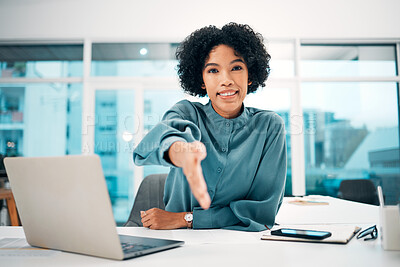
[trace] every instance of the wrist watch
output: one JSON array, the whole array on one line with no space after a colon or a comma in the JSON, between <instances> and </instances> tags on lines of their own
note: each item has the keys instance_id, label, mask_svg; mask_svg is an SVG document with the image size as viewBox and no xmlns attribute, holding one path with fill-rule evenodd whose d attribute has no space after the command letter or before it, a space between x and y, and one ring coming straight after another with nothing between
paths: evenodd
<instances>
[{"instance_id":1,"label":"wrist watch","mask_svg":"<svg viewBox=\"0 0 400 267\"><path fill-rule=\"evenodd\" d=\"M184 218L187 224L187 228L190 229L194 228L193 227L193 213L191 212L189 212L185 214Z\"/></svg>"}]
</instances>

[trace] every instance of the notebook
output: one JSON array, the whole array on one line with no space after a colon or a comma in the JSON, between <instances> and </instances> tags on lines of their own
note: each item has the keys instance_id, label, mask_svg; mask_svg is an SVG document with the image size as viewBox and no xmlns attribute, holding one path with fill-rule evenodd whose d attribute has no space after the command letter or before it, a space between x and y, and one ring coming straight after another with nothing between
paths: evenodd
<instances>
[{"instance_id":1,"label":"notebook","mask_svg":"<svg viewBox=\"0 0 400 267\"><path fill-rule=\"evenodd\" d=\"M4 162L28 244L32 246L52 249L89 255L120 260L136 257L184 245L184 241L168 240L135 236L118 235L107 188L101 165L100 158L96 155L80 156L43 157L31 158L18 157L14 158L5 158Z\"/></svg>"},{"instance_id":2,"label":"notebook","mask_svg":"<svg viewBox=\"0 0 400 267\"><path fill-rule=\"evenodd\" d=\"M331 232L332 235L330 237L320 240L306 239L302 238L290 237L271 235L269 231L260 238L263 240L288 241L297 242L306 242L321 243L346 244L353 238L355 234L361 230L361 228L357 226L351 225L286 225L284 226L275 227L271 230L276 230L282 228L288 228L309 230L313 230L326 231Z\"/></svg>"}]
</instances>

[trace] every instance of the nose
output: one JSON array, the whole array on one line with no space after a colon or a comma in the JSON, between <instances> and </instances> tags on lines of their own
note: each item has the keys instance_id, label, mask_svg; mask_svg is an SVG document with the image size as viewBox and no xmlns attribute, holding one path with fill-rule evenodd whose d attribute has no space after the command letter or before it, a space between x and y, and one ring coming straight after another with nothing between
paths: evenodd
<instances>
[{"instance_id":1,"label":"nose","mask_svg":"<svg viewBox=\"0 0 400 267\"><path fill-rule=\"evenodd\" d=\"M222 72L221 73L221 78L220 82L221 86L229 87L229 86L233 85L234 82L229 72L225 71L224 71Z\"/></svg>"}]
</instances>

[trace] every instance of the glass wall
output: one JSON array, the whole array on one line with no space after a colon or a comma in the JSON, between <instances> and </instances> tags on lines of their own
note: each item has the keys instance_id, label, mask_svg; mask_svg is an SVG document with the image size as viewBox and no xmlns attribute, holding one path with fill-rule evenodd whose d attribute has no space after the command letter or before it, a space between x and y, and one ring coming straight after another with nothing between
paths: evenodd
<instances>
[{"instance_id":1,"label":"glass wall","mask_svg":"<svg viewBox=\"0 0 400 267\"><path fill-rule=\"evenodd\" d=\"M376 184L383 185L390 196L396 193L387 191L390 189L399 192L400 188L385 187L389 183L396 181L397 187L400 185L400 167L397 156L391 151L399 151L399 138L397 94L397 83L303 83L302 89L305 141L306 182L307 194L318 194L336 196L341 181L345 179L373 179ZM393 161L393 165L388 163Z\"/></svg>"},{"instance_id":2,"label":"glass wall","mask_svg":"<svg viewBox=\"0 0 400 267\"><path fill-rule=\"evenodd\" d=\"M396 76L396 47L393 45L303 45L301 48L301 75L304 77L391 77Z\"/></svg>"},{"instance_id":3,"label":"glass wall","mask_svg":"<svg viewBox=\"0 0 400 267\"><path fill-rule=\"evenodd\" d=\"M142 77L176 77L176 69L175 69L177 62L175 58L176 45L167 43L155 43L151 44L147 43L94 43L92 46L92 76L109 76Z\"/></svg>"},{"instance_id":4,"label":"glass wall","mask_svg":"<svg viewBox=\"0 0 400 267\"><path fill-rule=\"evenodd\" d=\"M341 82L332 80L332 82L318 82L317 78L315 82L305 82L301 84L304 125L304 136L306 180L306 193L337 196L341 181L351 179L370 179L376 186L381 184L387 204L396 204L400 199L400 178L398 96L398 84L394 82ZM356 81L358 77L394 77L396 73L395 46L304 46L302 50L302 57L301 68L303 76L318 77L342 77L347 76Z\"/></svg>"},{"instance_id":5,"label":"glass wall","mask_svg":"<svg viewBox=\"0 0 400 267\"><path fill-rule=\"evenodd\" d=\"M36 43L34 44L0 44L0 154L7 156L48 156L72 154L81 154L82 95L82 83L48 82L44 79L51 78L83 77L83 44L42 44ZM16 79L25 80L22 78L34 78L43 79L42 83L27 82L23 83L1 83L2 79L12 80Z\"/></svg>"},{"instance_id":6,"label":"glass wall","mask_svg":"<svg viewBox=\"0 0 400 267\"><path fill-rule=\"evenodd\" d=\"M176 90L165 90L159 89L145 90L144 95L144 135L148 133L155 125L161 121L163 116L165 112L171 108L174 104L181 100L185 98L185 96L182 90L177 88ZM169 168L167 167L152 165L144 166L144 172L143 176L146 177L147 175L159 173L169 173Z\"/></svg>"},{"instance_id":7,"label":"glass wall","mask_svg":"<svg viewBox=\"0 0 400 267\"><path fill-rule=\"evenodd\" d=\"M129 91L116 89L96 91L96 110L95 153L100 155L102 162L113 206L114 215L117 223L121 224L126 221L133 203L135 191L134 170L132 158L133 146L133 137L140 132L147 133L156 123L160 121L165 111L178 101L184 97L179 89L173 90L158 90L148 89L144 90L144 96L138 101L143 101L143 117L138 118L135 109L135 88ZM176 64L175 55L176 45L168 43L92 43L91 77L124 77L141 78L146 77L154 79L149 81L151 86L151 82L164 77L176 77ZM145 166L143 178L148 174L159 173L168 173L170 169L159 166ZM134 120L139 120L136 125L144 130L134 129ZM125 125L127 119L129 126Z\"/></svg>"},{"instance_id":8,"label":"glass wall","mask_svg":"<svg viewBox=\"0 0 400 267\"><path fill-rule=\"evenodd\" d=\"M122 90L97 90L95 96L95 140L94 153L100 156L101 161L112 204L114 216L117 222L121 224L127 221L133 202L134 189L133 182L134 172L132 159L133 145L133 135L137 133L137 129L135 129L135 121L136 119L134 111L135 91L124 89Z\"/></svg>"},{"instance_id":9,"label":"glass wall","mask_svg":"<svg viewBox=\"0 0 400 267\"><path fill-rule=\"evenodd\" d=\"M81 154L81 133L82 111L82 84L61 84L53 83L51 84L0 84L0 154L3 156L55 156L71 154Z\"/></svg>"},{"instance_id":10,"label":"glass wall","mask_svg":"<svg viewBox=\"0 0 400 267\"><path fill-rule=\"evenodd\" d=\"M0 46L0 77L7 78L19 78L23 77L28 78L48 78L71 77L82 77L83 73L83 44L54 44L4 45L4 44Z\"/></svg>"},{"instance_id":11,"label":"glass wall","mask_svg":"<svg viewBox=\"0 0 400 267\"><path fill-rule=\"evenodd\" d=\"M182 98L207 104L208 98L196 98L184 95L177 81L175 54L177 43L110 43L93 41L90 63L91 71L89 79L83 76L83 43L51 44L0 44L0 154L4 156L50 156L82 153L82 110L94 104L95 125L92 140L95 154L100 154L117 224L123 224L128 216L134 200L135 187L140 179L141 168L133 166L132 155L135 133L145 134L160 121L165 112ZM368 179L383 186L386 199L395 203L399 198L400 186L399 115L397 68L395 44L336 44L332 45L308 44L300 45L295 39L266 41L266 45L271 56L271 74L265 88L247 96L245 102L246 106L276 111L285 121L288 156L288 166L286 188L286 195L292 195L292 179L301 179L302 173L292 174L291 162L301 162L297 157L304 152L297 143L291 142L290 114L294 107L302 107L304 122L304 151L306 186L306 194L320 194L336 196L341 181L345 179ZM168 168L157 166L145 166L143 170L143 177L155 173L168 173ZM83 99L83 90L91 90L101 83L103 89L96 89L92 99ZM301 99L292 98L292 93L301 88ZM300 61L296 62L295 51L300 53ZM104 80L111 84L104 90Z\"/></svg>"},{"instance_id":12,"label":"glass wall","mask_svg":"<svg viewBox=\"0 0 400 267\"><path fill-rule=\"evenodd\" d=\"M81 154L82 126L82 100L83 88L81 78L83 74L83 44L18 44L0 44L0 158L19 156L31 157L42 156L58 156L74 154ZM0 160L0 173L5 172L2 160Z\"/></svg>"}]
</instances>

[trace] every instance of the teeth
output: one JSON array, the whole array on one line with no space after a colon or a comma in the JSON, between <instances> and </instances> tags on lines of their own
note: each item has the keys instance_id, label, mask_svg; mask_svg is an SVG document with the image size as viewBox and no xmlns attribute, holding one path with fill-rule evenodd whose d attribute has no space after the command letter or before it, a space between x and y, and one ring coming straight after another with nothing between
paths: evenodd
<instances>
[{"instance_id":1,"label":"teeth","mask_svg":"<svg viewBox=\"0 0 400 267\"><path fill-rule=\"evenodd\" d=\"M221 96L230 96L235 94L237 92L233 92L229 93L220 93Z\"/></svg>"}]
</instances>

